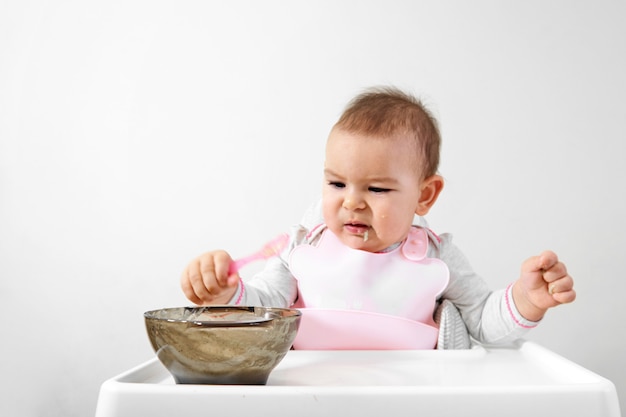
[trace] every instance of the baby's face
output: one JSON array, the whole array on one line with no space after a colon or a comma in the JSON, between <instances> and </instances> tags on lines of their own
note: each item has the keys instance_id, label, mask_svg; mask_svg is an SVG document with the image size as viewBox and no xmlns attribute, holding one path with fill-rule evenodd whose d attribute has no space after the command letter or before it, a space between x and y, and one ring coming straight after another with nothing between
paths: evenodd
<instances>
[{"instance_id":1,"label":"baby's face","mask_svg":"<svg viewBox=\"0 0 626 417\"><path fill-rule=\"evenodd\" d=\"M339 129L333 129L327 141L323 191L323 215L328 228L335 233L343 243L352 248L375 252L380 251L404 239L407 235L418 208L421 182L416 165L415 151L406 138L379 138L350 133Z\"/></svg>"}]
</instances>

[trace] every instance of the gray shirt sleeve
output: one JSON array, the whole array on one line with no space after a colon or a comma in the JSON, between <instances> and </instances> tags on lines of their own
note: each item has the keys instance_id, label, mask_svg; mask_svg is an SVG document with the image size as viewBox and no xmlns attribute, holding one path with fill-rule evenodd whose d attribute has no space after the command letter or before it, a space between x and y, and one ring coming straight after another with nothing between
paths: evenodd
<instances>
[{"instance_id":1,"label":"gray shirt sleeve","mask_svg":"<svg viewBox=\"0 0 626 417\"><path fill-rule=\"evenodd\" d=\"M286 308L291 306L295 300L297 295L297 280L292 276L281 257L269 259L264 269L249 280L240 282L237 292L234 296L230 303L251 306L266 306Z\"/></svg>"},{"instance_id":2,"label":"gray shirt sleeve","mask_svg":"<svg viewBox=\"0 0 626 417\"><path fill-rule=\"evenodd\" d=\"M439 245L434 245L432 256L439 257L447 264L450 272L450 279L449 284L442 294L440 298L450 300L459 310L471 336L480 342L488 344L499 344L508 343L520 338L539 323L525 320L518 311L513 301L510 288L493 291L489 289L482 277L475 273L465 255L451 242L452 237L446 233L440 237Z\"/></svg>"}]
</instances>

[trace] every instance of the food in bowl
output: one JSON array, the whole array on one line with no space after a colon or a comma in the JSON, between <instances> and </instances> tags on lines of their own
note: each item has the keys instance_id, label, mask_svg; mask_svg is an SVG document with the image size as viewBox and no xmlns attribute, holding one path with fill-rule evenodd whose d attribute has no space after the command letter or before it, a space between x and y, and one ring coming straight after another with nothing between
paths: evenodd
<instances>
[{"instance_id":1,"label":"food in bowl","mask_svg":"<svg viewBox=\"0 0 626 417\"><path fill-rule=\"evenodd\" d=\"M301 313L295 309L259 307L227 306L212 306L208 307L183 307L155 310L144 313L146 327L149 338L158 358L173 376L176 383L183 384L230 384L261 385L266 384L269 375L291 348L299 327Z\"/></svg>"}]
</instances>

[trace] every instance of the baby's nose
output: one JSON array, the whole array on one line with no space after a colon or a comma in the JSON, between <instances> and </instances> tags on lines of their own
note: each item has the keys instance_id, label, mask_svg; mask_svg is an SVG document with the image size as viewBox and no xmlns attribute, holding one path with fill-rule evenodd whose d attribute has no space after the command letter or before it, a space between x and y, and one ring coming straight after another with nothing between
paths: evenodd
<instances>
[{"instance_id":1,"label":"baby's nose","mask_svg":"<svg viewBox=\"0 0 626 417\"><path fill-rule=\"evenodd\" d=\"M347 209L348 210L353 210L361 208L365 207L364 206L364 202L362 198L355 194L350 194L344 198L343 204L343 208Z\"/></svg>"}]
</instances>

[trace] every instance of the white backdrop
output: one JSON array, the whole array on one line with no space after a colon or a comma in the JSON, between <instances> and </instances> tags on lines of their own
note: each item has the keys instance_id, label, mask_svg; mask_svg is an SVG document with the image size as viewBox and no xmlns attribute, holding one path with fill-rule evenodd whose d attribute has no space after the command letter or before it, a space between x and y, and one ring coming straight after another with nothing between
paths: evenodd
<instances>
[{"instance_id":1,"label":"white backdrop","mask_svg":"<svg viewBox=\"0 0 626 417\"><path fill-rule=\"evenodd\" d=\"M93 1L0 0L0 319L2 324L0 410L2 416L85 416L93 414L101 382L154 356L143 328L144 310L188 304L178 287L179 273L189 259L208 249L223 248L242 256L297 221L306 207L319 196L325 137L347 101L364 87L389 83L420 95L440 119L444 141L441 171L448 184L428 220L437 232L452 232L474 265L495 289L515 280L522 260L550 247L568 264L579 294L576 303L553 310L529 338L612 380L625 401L626 381L624 322L625 219L626 89L626 3L615 1L305 1L183 1L125 0Z\"/></svg>"}]
</instances>

